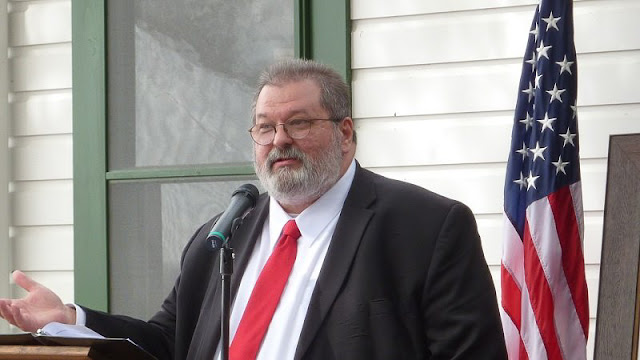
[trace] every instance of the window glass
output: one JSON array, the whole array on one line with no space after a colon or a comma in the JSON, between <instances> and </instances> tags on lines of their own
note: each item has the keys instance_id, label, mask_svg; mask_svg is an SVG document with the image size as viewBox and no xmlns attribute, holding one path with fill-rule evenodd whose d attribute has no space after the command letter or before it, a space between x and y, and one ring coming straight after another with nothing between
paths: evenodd
<instances>
[{"instance_id":1,"label":"window glass","mask_svg":"<svg viewBox=\"0 0 640 360\"><path fill-rule=\"evenodd\" d=\"M155 313L170 291L179 272L180 261L183 248L191 237L200 226L227 207L233 193L241 184L252 183L260 188L256 180L210 180L193 182L173 181L120 182L109 185L109 220L110 312L146 319Z\"/></svg>"},{"instance_id":2,"label":"window glass","mask_svg":"<svg viewBox=\"0 0 640 360\"><path fill-rule=\"evenodd\" d=\"M109 170L154 166L178 166L252 161L252 143L247 130L250 126L250 107L255 83L260 72L266 65L277 59L294 56L293 15L293 2L289 0L135 0L107 1L108 53Z\"/></svg>"}]
</instances>

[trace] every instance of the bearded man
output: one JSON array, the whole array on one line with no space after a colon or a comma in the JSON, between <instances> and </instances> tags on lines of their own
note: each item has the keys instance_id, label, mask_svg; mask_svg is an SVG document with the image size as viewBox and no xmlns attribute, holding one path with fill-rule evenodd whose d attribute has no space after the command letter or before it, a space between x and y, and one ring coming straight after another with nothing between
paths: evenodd
<instances>
[{"instance_id":1,"label":"bearded man","mask_svg":"<svg viewBox=\"0 0 640 360\"><path fill-rule=\"evenodd\" d=\"M233 301L230 318L230 359L506 359L506 354L493 283L485 261L473 214L465 205L410 184L388 179L361 168L355 159L356 136L350 110L350 89L334 70L312 61L294 59L273 64L260 78L253 107L253 125L249 132L254 141L255 171L267 192L259 197L255 209L247 215L233 237L236 271L230 288ZM129 337L160 359L219 359L221 354L219 257L206 249L206 237L216 217L195 232L183 253L180 276L157 314L147 321L107 314L80 307L64 306L54 293L16 271L14 280L30 292L24 299L0 300L0 314L12 323L30 332L50 321L84 324L107 337Z\"/></svg>"}]
</instances>

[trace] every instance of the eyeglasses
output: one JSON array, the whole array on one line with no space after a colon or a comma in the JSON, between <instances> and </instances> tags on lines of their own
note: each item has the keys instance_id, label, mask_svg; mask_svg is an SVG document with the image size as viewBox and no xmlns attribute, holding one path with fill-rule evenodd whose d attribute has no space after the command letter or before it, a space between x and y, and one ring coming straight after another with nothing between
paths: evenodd
<instances>
[{"instance_id":1,"label":"eyeglasses","mask_svg":"<svg viewBox=\"0 0 640 360\"><path fill-rule=\"evenodd\" d=\"M277 128L277 126L282 126L288 136L294 139L301 139L307 136L310 132L312 123L319 121L326 121L339 122L343 119L294 119L285 123L277 124L257 124L250 128L249 131L254 142L260 145L269 145L274 141Z\"/></svg>"}]
</instances>

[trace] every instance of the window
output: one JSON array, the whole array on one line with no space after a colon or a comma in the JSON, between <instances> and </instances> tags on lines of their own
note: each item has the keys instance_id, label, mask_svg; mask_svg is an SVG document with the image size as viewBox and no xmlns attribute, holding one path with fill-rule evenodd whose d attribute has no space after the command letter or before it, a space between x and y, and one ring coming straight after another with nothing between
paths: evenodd
<instances>
[{"instance_id":1,"label":"window","mask_svg":"<svg viewBox=\"0 0 640 360\"><path fill-rule=\"evenodd\" d=\"M229 2L222 0L181 1L169 0L103 1L73 2L74 58L74 202L76 301L85 305L146 318L155 311L173 284L182 248L198 226L225 208L234 189L244 182L256 183L252 165L251 142L248 133L253 86L261 69L277 58L295 56L315 58L335 66L348 76L348 2L334 0L312 5L304 1L278 0Z\"/></svg>"}]
</instances>

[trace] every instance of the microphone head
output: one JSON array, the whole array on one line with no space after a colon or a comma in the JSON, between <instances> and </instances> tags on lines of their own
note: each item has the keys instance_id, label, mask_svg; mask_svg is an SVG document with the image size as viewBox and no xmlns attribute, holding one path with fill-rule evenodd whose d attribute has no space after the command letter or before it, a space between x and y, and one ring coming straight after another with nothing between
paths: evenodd
<instances>
[{"instance_id":1,"label":"microphone head","mask_svg":"<svg viewBox=\"0 0 640 360\"><path fill-rule=\"evenodd\" d=\"M252 209L255 205L259 196L259 192L256 186L252 185L254 184L244 184L239 187L238 189L233 192L232 197L236 196L237 194L241 194L245 196L246 198L250 200Z\"/></svg>"},{"instance_id":2,"label":"microphone head","mask_svg":"<svg viewBox=\"0 0 640 360\"><path fill-rule=\"evenodd\" d=\"M220 216L213 225L206 239L210 246L209 247L210 250L217 250L226 245L233 231L239 227L242 221L243 215L252 210L256 205L259 194L258 188L251 184L244 184L234 191L231 197L231 201L228 207Z\"/></svg>"}]
</instances>

